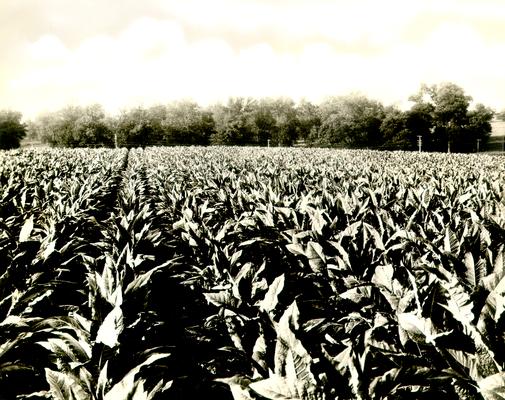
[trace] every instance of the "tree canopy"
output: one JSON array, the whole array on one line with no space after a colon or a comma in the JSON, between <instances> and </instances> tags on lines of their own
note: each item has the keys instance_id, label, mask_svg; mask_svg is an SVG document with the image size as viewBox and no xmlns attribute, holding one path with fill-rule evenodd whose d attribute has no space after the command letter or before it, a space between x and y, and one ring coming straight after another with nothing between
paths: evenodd
<instances>
[{"instance_id":1,"label":"tree canopy","mask_svg":"<svg viewBox=\"0 0 505 400\"><path fill-rule=\"evenodd\" d=\"M320 107L321 124L318 130L311 135L312 140L321 145L354 148L368 147L375 148L379 146L382 142L382 135L380 127L385 114L383 105L377 101L368 98L362 95L353 94L348 96L332 97L323 102Z\"/></svg>"},{"instance_id":2,"label":"tree canopy","mask_svg":"<svg viewBox=\"0 0 505 400\"><path fill-rule=\"evenodd\" d=\"M23 139L26 134L26 126L21 122L22 114L18 112L12 111L4 110L0 112L0 149L11 149L19 147L21 139Z\"/></svg>"},{"instance_id":3,"label":"tree canopy","mask_svg":"<svg viewBox=\"0 0 505 400\"><path fill-rule=\"evenodd\" d=\"M463 89L452 83L442 83L444 84L430 86L422 85L420 91L409 99L415 104L411 110L412 126L417 130L416 134L421 135L428 149L436 151L447 151L466 152L473 151L476 145L477 138L485 142L489 137L491 130L490 122L494 111L478 103L474 109L469 108L472 98L464 93Z\"/></svg>"},{"instance_id":4,"label":"tree canopy","mask_svg":"<svg viewBox=\"0 0 505 400\"><path fill-rule=\"evenodd\" d=\"M473 105L471 96L467 95L462 88L453 83L443 83L436 85L421 85L420 89L409 98L411 105L406 111L394 106L386 106L378 101L356 93L345 96L330 97L318 104L303 100L297 104L291 99L282 97L257 99L241 97L230 98L226 103L215 104L205 108L190 100L185 100L148 107L137 107L124 110L115 116L108 116L100 105L93 105L86 107L69 106L55 112L45 114L28 124L30 134L53 146L79 147L84 146L123 146L128 147L158 145L227 145L290 146L301 140L307 146L323 146L347 148L365 148L399 150L413 150L417 148L417 139L422 138L423 151L434 151L471 152L476 150L478 142L483 149L491 131L491 120L494 115L493 110L481 104ZM4 126L11 130L17 125L20 137L25 126L12 123L20 121L20 115L13 113L9 118L4 112L2 121L11 121L11 126L4 122Z\"/></svg>"},{"instance_id":5,"label":"tree canopy","mask_svg":"<svg viewBox=\"0 0 505 400\"><path fill-rule=\"evenodd\" d=\"M74 106L68 106L54 113L47 113L39 117L31 126L34 131L32 135L53 146L74 147L95 146L100 145L105 146L109 146L113 145L112 132L111 125L101 105L94 104L86 107Z\"/></svg>"}]
</instances>

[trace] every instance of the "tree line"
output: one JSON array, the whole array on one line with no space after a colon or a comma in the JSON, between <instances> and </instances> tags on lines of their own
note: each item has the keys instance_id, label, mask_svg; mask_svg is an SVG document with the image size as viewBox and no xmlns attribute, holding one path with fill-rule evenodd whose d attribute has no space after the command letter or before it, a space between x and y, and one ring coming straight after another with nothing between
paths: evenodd
<instances>
[{"instance_id":1,"label":"tree line","mask_svg":"<svg viewBox=\"0 0 505 400\"><path fill-rule=\"evenodd\" d=\"M423 151L438 151L471 152L476 150L479 142L483 149L491 131L491 121L494 115L493 110L481 104L470 107L472 99L458 86L452 83L444 83L437 85L422 85L418 92L410 96L411 106L407 111L394 106L386 106L379 102L359 94L328 98L318 105L302 99L298 104L288 98L230 98L225 104L215 104L205 108L190 100L179 101L168 104L128 109L114 116L108 115L100 105L83 106L69 106L55 112L47 113L25 124L21 123L21 114L13 112L0 112L0 148L16 148L24 134L53 146L72 147L99 146L118 146L131 147L161 145L232 145L289 146L302 142L307 146L401 150L415 150L421 140Z\"/></svg>"}]
</instances>

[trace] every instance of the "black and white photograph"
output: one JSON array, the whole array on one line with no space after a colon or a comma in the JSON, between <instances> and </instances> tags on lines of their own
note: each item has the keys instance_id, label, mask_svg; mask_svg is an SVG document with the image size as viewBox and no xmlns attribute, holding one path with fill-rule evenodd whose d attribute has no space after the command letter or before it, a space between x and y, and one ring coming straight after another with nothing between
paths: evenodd
<instances>
[{"instance_id":1,"label":"black and white photograph","mask_svg":"<svg viewBox=\"0 0 505 400\"><path fill-rule=\"evenodd\" d=\"M491 0L0 0L0 341L0 400L382 400L422 399L505 400L505 1Z\"/></svg>"}]
</instances>

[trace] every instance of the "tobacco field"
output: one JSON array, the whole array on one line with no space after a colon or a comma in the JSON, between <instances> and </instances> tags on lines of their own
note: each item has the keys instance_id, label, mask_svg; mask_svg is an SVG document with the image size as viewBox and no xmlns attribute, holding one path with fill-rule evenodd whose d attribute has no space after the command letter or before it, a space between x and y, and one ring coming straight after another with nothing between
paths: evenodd
<instances>
[{"instance_id":1,"label":"tobacco field","mask_svg":"<svg viewBox=\"0 0 505 400\"><path fill-rule=\"evenodd\" d=\"M0 399L137 400L208 398L231 399L505 399L505 165L501 156L315 149L204 147L164 147L139 149L26 149L0 152Z\"/></svg>"}]
</instances>

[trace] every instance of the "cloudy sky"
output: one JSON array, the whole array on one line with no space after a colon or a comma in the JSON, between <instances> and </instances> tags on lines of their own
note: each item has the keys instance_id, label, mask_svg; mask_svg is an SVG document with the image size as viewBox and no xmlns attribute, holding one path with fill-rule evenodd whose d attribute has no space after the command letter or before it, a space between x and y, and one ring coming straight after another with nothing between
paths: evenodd
<instances>
[{"instance_id":1,"label":"cloudy sky","mask_svg":"<svg viewBox=\"0 0 505 400\"><path fill-rule=\"evenodd\" d=\"M326 96L360 92L388 104L407 105L408 96L417 91L421 83L433 84L448 81L458 84L476 100L501 111L505 105L505 0L176 0L0 0L0 107L22 111L29 119L41 112L55 110L67 104L101 103L111 112L136 105L149 105L184 98L191 98L204 105L236 96L289 96L296 100L303 98L318 102Z\"/></svg>"}]
</instances>

